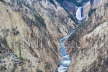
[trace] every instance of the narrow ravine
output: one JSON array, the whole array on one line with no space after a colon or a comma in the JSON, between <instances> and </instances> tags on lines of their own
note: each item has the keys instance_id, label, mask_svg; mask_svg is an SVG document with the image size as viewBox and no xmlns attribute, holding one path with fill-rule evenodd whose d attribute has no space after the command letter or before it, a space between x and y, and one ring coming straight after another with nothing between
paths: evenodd
<instances>
[{"instance_id":1,"label":"narrow ravine","mask_svg":"<svg viewBox=\"0 0 108 72\"><path fill-rule=\"evenodd\" d=\"M66 48L65 47L65 41L69 39L68 38L75 34L76 33L78 28L79 28L80 24L82 24L83 21L86 20L87 16L88 17L89 12L92 6L93 7L94 6L95 8L95 4L100 4L98 3L102 0L97 1L99 0L90 0L86 1L85 7L84 5L76 7L77 9L75 15L76 13L75 17L76 15L77 23L79 23L79 26L71 31L71 33L59 39L59 55L60 53L59 65L57 69L57 72L68 72L68 69L71 63L72 63L72 59L70 58L72 58L68 53ZM89 6L90 9L86 9L89 11L85 14L84 10L85 10L87 5L88 6Z\"/></svg>"},{"instance_id":2,"label":"narrow ravine","mask_svg":"<svg viewBox=\"0 0 108 72\"><path fill-rule=\"evenodd\" d=\"M59 50L61 58L60 59L60 63L58 68L58 72L63 72L67 71L69 66L71 62L71 59L68 53L67 52L66 48L65 47L64 42L67 40L68 36L66 36L64 37L59 40L60 44L60 50Z\"/></svg>"},{"instance_id":3,"label":"narrow ravine","mask_svg":"<svg viewBox=\"0 0 108 72\"><path fill-rule=\"evenodd\" d=\"M72 35L75 34L76 30L72 30L72 31L69 35L65 36L64 37L59 39L60 46L59 44L60 48L59 50L60 54L60 61L58 69L57 67L57 72L64 72L68 71L68 68L71 63L71 58L67 51L67 48L66 50L64 43L65 45L65 41Z\"/></svg>"}]
</instances>

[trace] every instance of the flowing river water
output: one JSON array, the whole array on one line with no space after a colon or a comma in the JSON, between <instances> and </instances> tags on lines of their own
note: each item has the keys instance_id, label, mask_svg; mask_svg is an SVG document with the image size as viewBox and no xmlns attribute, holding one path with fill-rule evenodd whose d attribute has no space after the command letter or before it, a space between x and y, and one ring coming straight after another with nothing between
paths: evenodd
<instances>
[{"instance_id":1,"label":"flowing river water","mask_svg":"<svg viewBox=\"0 0 108 72\"><path fill-rule=\"evenodd\" d=\"M57 72L66 72L67 71L69 66L71 63L71 58L68 53L66 47L65 49L65 45L64 45L66 40L72 35L76 32L76 30L72 30L72 31L69 35L65 36L64 37L59 39L60 46L59 44L60 48L59 50L60 54L60 61L59 66L57 70Z\"/></svg>"},{"instance_id":2,"label":"flowing river water","mask_svg":"<svg viewBox=\"0 0 108 72\"><path fill-rule=\"evenodd\" d=\"M76 28L71 31L71 33L59 39L59 54L60 54L59 65L56 72L68 72L68 69L70 65L72 63L72 59L71 59L72 57L68 54L67 49L65 48L65 41L68 40L68 38L75 34L78 28ZM82 16L82 11L84 15L84 13L81 8L83 8L84 6L81 6L77 8L77 11L76 11L76 19L77 19L77 21L80 21L79 27L81 25L83 19L86 18L90 10L90 9L89 9L87 14ZM94 6L95 6L95 4L98 4L101 0L88 0L88 2L87 3L90 4L89 6L93 5L92 3L94 3ZM93 1L93 2L92 2ZM88 5L87 5L88 6Z\"/></svg>"}]
</instances>

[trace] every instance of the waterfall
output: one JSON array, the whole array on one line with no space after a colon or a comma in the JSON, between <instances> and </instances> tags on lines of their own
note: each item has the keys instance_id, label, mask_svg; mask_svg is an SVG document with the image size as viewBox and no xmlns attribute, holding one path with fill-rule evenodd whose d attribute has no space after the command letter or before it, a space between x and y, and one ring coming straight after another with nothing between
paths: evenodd
<instances>
[{"instance_id":1,"label":"waterfall","mask_svg":"<svg viewBox=\"0 0 108 72\"><path fill-rule=\"evenodd\" d=\"M76 16L77 20L81 21L86 18L83 16L83 7L78 7L77 11L76 12Z\"/></svg>"},{"instance_id":2,"label":"waterfall","mask_svg":"<svg viewBox=\"0 0 108 72\"><path fill-rule=\"evenodd\" d=\"M70 58L73 58L69 56L71 55L69 55L66 48L65 47L65 41L68 40L68 39L73 37L73 34L74 36L77 30L77 28L76 28L72 30L71 33L59 39L59 52L60 54L59 65L57 69L57 72L67 72L69 67L72 62L71 60L73 60ZM88 10L87 13L83 11L85 11L84 8L85 10L84 6L79 6L81 7L77 7L76 13L75 17L76 16L77 21L81 21L80 22L79 26L81 24L83 20L85 20L88 14L90 9L86 9ZM90 1L86 2L89 3L89 2ZM85 3L85 5L86 5L86 4ZM90 4L89 5L90 7Z\"/></svg>"}]
</instances>

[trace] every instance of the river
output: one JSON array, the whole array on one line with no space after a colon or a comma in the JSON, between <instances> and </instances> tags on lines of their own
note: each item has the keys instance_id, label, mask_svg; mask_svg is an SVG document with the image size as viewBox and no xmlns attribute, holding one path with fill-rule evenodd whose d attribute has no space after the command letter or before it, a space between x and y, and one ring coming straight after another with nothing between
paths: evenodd
<instances>
[{"instance_id":1,"label":"river","mask_svg":"<svg viewBox=\"0 0 108 72\"><path fill-rule=\"evenodd\" d=\"M77 30L77 28L74 29L74 30L73 29L71 33L59 39L59 54L60 54L60 59L59 59L59 63L58 63L59 64L56 72L68 72L68 69L70 65L72 63L72 59L71 58L73 58L68 54L67 49L65 48L65 41L68 40L68 39L70 36L74 35ZM67 3L61 4L64 7L69 11L70 10L70 11L73 11L72 13L75 12L74 10L77 8L76 13L75 13L76 15L75 14L77 21L80 21L80 25L82 23L82 20L86 19L87 16L90 10L89 8L88 11L86 15L84 15L84 12L82 11L82 8L84 8L85 7L86 10L86 7L84 6L75 7L75 4L74 5L72 4L72 6L70 6L70 2L69 5L68 5L68 2L67 2L68 0L66 1L66 0L63 1ZM86 4L85 4L86 6L91 6L91 5L87 5L87 2L88 4L91 4L90 2L94 3L94 6L95 6L95 4L99 4L99 1L102 1L100 0L98 1L98 0L92 0L90 1L90 0L87 1L87 0L84 0L84 1L86 1ZM68 6L68 7L65 7L65 4L66 4L66 6ZM73 10L69 8L73 8ZM82 13L83 13L83 16L82 16ZM94 2L91 2L94 1ZM82 1L83 1L83 0ZM63 2L62 2L63 3ZM93 4L92 4L93 5ZM64 5L64 6L63 5ZM75 7L75 8L74 7ZM88 8L88 7L87 8Z\"/></svg>"}]
</instances>

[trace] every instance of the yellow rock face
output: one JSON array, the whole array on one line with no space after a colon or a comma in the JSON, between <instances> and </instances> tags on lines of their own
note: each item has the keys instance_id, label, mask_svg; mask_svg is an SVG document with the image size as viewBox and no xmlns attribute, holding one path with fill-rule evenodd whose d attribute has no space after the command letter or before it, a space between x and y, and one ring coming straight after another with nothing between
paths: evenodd
<instances>
[{"instance_id":1,"label":"yellow rock face","mask_svg":"<svg viewBox=\"0 0 108 72\"><path fill-rule=\"evenodd\" d=\"M50 50L51 46L53 49L55 42L49 40L47 36L43 35L46 34L41 31L40 31L38 27L32 26L32 29L26 24L22 18L22 13L13 11L8 5L4 5L6 4L0 2L0 39L5 41L7 42L2 44L4 45L7 44L4 48L3 46L4 51L6 49L10 51L8 54L5 53L1 54L1 56L2 58L2 55L6 55L3 59L0 59L6 62L0 65L0 72L2 71L2 72L6 71L7 72L12 72L14 70L16 72L22 72L20 71L29 72L46 72L47 69L50 72L50 71L55 69L56 64L55 59L56 61L56 58L53 53L51 49ZM21 61L21 63L20 64L16 64L13 57L16 56L14 57L18 58L17 63ZM3 67L7 70L2 70L1 68ZM3 66L3 64L6 64L6 66ZM12 54L14 54L15 55L11 55ZM52 67L51 69L49 68ZM46 35L48 35L47 33Z\"/></svg>"}]
</instances>

